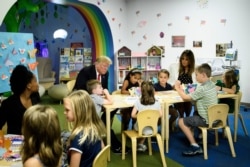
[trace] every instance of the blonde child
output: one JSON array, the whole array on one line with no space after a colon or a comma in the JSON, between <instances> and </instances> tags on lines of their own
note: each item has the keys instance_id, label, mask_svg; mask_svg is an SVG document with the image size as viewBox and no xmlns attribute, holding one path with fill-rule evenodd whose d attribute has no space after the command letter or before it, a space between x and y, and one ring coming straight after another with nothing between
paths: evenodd
<instances>
[{"instance_id":1,"label":"blonde child","mask_svg":"<svg viewBox=\"0 0 250 167\"><path fill-rule=\"evenodd\" d=\"M239 92L240 88L240 86L238 84L238 79L236 74L234 70L228 70L223 74L222 79L222 83L221 81L217 81L216 86L217 91L221 91L225 92L229 94L237 94ZM229 113L233 113L234 111L234 99L228 98L222 98L224 99L219 99L219 103L224 103L229 105Z\"/></svg>"},{"instance_id":2,"label":"blonde child","mask_svg":"<svg viewBox=\"0 0 250 167\"><path fill-rule=\"evenodd\" d=\"M154 87L152 83L147 81L143 81L141 85L141 98L136 101L131 114L131 117L135 119L137 118L137 113L147 109L152 109L157 110L161 113L159 114L162 115L161 106L159 101L155 99L154 93L155 95ZM144 144L145 138L142 138L142 139L138 141L138 144L137 151L141 151L143 152L147 150L147 146L145 145ZM152 133L152 130L150 126L149 128L145 128L143 131L144 134L148 134ZM137 121L134 125L134 129L137 130L138 130L138 126Z\"/></svg>"},{"instance_id":3,"label":"blonde child","mask_svg":"<svg viewBox=\"0 0 250 167\"><path fill-rule=\"evenodd\" d=\"M69 129L71 130L71 134L69 138L68 156L69 166L87 167L91 167L94 159L96 156L104 146L103 140L102 139L105 135L106 129L103 123L97 114L95 106L91 98L87 92L83 90L78 90L73 92L63 99L65 109L64 113L69 124Z\"/></svg>"},{"instance_id":4,"label":"blonde child","mask_svg":"<svg viewBox=\"0 0 250 167\"><path fill-rule=\"evenodd\" d=\"M141 75L142 75L141 71L136 68L135 68L131 70L130 70L128 74L126 76L123 83L121 90L121 94L125 94L129 95L130 94L129 89L133 87L139 87L140 85L141 79ZM122 124L123 130L127 130L129 126L130 119L131 117L132 107L129 108L123 109L120 110L120 111L122 115ZM134 122L132 119L132 124L133 126Z\"/></svg>"},{"instance_id":5,"label":"blonde child","mask_svg":"<svg viewBox=\"0 0 250 167\"><path fill-rule=\"evenodd\" d=\"M168 82L169 77L170 75L168 71L169 70L163 69L161 69L158 73L157 78L158 76L158 82L154 84L154 87L156 92L163 91L168 91L173 89L171 85ZM169 123L169 129L170 131L174 131L175 123L175 122L178 117L178 113L176 109L175 110L174 106L170 106L169 109L169 116L170 114Z\"/></svg>"},{"instance_id":6,"label":"blonde child","mask_svg":"<svg viewBox=\"0 0 250 167\"><path fill-rule=\"evenodd\" d=\"M105 110L101 108L104 106L102 105L109 104L113 104L114 101L109 93L107 89L103 89L103 88L100 81L96 80L91 80L87 82L87 88L88 92L94 103L96 108L97 114L98 112L99 117L101 117L102 110ZM122 150L121 149L121 143L117 138L113 130L111 128L111 149L114 153L121 154ZM114 110L116 111L112 111L110 116L112 120L114 116L117 111L117 109ZM106 120L105 118L104 120L102 116L102 121L106 124ZM106 115L105 111L104 112L102 115ZM125 151L128 152L128 149Z\"/></svg>"},{"instance_id":7,"label":"blonde child","mask_svg":"<svg viewBox=\"0 0 250 167\"><path fill-rule=\"evenodd\" d=\"M52 107L43 105L34 105L29 108L25 113L23 118L22 127L22 132L24 139L23 146L21 150L21 154L24 167L42 167L46 166L51 167L59 167L62 154L61 135L59 120L56 111Z\"/></svg>"}]
</instances>

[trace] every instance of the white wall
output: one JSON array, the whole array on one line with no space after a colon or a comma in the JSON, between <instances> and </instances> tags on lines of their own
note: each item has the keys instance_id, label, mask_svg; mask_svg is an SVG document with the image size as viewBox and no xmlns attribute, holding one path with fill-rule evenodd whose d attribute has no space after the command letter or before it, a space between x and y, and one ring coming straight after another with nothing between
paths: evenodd
<instances>
[{"instance_id":1,"label":"white wall","mask_svg":"<svg viewBox=\"0 0 250 167\"><path fill-rule=\"evenodd\" d=\"M0 25L1 27L4 18L6 14L11 7L17 0L7 0L9 1L4 0L0 0L1 5L0 10L1 8L0 13Z\"/></svg>"},{"instance_id":2,"label":"white wall","mask_svg":"<svg viewBox=\"0 0 250 167\"><path fill-rule=\"evenodd\" d=\"M233 46L238 49L239 54L238 57L241 66L240 73L240 84L243 95L242 102L250 103L250 84L247 84L250 76L248 69L248 64L250 57L248 54L250 31L250 21L248 17L250 14L250 0L208 0L206 5L200 6L199 2L204 2L204 0L146 0L113 0L97 1L100 2L89 0L80 0L82 1L91 3L96 5L101 9L108 19L113 35L115 52L123 46L126 46L136 52L146 52L148 48L154 45L161 45L165 46L165 56L162 63L164 68L168 68L171 63L174 62L184 49L191 49L197 58L215 58L215 45L218 43L228 43L233 40ZM173 48L171 45L171 39L172 35L183 35L186 37L185 48ZM0 25L5 11L11 5L3 0L0 0L2 4L0 8ZM202 48L193 48L192 44L194 40L202 41ZM205 20L207 24L203 25L200 24L201 20ZM220 22L221 19L227 19L226 24ZM164 38L160 38L159 33L164 32ZM185 19L186 16L190 17L189 21ZM170 26L167 24L173 24Z\"/></svg>"},{"instance_id":3,"label":"white wall","mask_svg":"<svg viewBox=\"0 0 250 167\"><path fill-rule=\"evenodd\" d=\"M196 58L215 58L215 45L219 43L229 43L233 40L233 47L238 48L238 57L241 66L240 73L240 84L243 95L242 102L250 103L250 84L247 84L250 76L248 69L250 57L248 54L250 45L249 47L248 37L250 37L250 21L248 17L250 14L250 1L246 0L208 0L207 5L200 7L197 0L153 0L128 0L127 3L127 20L126 20L128 28L125 46L135 51L146 51L151 45L163 45L166 49L166 53L162 63L164 68L168 68L171 63L174 62L184 49L191 49L194 53ZM186 37L185 48L173 48L171 45L171 39L172 35L183 35ZM194 48L192 44L194 40L202 41L202 48ZM147 22L145 26L138 26L138 23L143 21ZM164 32L165 36L163 39L159 37L159 32ZM201 20L205 20L207 24L203 25L200 24ZM227 19L226 24L220 22L222 19ZM185 19L185 16L189 16L189 21ZM168 26L169 22L173 25ZM133 35L130 32L135 31ZM144 34L147 38L143 38ZM138 43L142 43L139 47Z\"/></svg>"}]
</instances>

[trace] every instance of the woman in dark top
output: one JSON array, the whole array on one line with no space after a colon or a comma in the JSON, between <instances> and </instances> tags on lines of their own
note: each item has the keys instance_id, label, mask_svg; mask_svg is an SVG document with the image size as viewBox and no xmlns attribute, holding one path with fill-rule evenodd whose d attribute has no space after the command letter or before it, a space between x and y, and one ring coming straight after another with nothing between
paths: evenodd
<instances>
[{"instance_id":1,"label":"woman in dark top","mask_svg":"<svg viewBox=\"0 0 250 167\"><path fill-rule=\"evenodd\" d=\"M191 84L193 83L192 74L194 73L195 65L195 60L193 52L190 50L184 50L181 55L179 61L179 68L178 79L181 83L182 84ZM190 102L182 102L184 103L179 103L175 104L175 106L179 112L180 118L184 118L184 112L186 116L189 116L191 112L192 108L192 103Z\"/></svg>"},{"instance_id":2,"label":"woman in dark top","mask_svg":"<svg viewBox=\"0 0 250 167\"><path fill-rule=\"evenodd\" d=\"M31 106L40 102L40 97L38 91L39 86L38 85L37 80L35 75L24 66L22 65L17 65L13 71L10 78L10 84L11 90L13 94L5 100L2 103L0 109L0 128L1 130L5 123L7 123L7 133L10 134L21 134L22 121L25 111Z\"/></svg>"}]
</instances>

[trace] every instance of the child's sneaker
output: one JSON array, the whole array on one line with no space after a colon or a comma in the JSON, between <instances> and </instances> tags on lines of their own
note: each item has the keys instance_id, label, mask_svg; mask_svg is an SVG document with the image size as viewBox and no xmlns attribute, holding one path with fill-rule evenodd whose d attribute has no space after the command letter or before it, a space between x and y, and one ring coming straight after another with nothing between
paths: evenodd
<instances>
[{"instance_id":1,"label":"child's sneaker","mask_svg":"<svg viewBox=\"0 0 250 167\"><path fill-rule=\"evenodd\" d=\"M196 155L204 153L203 152L202 148L199 146L195 146L191 145L189 149L183 152L182 154L186 156L191 156Z\"/></svg>"},{"instance_id":2,"label":"child's sneaker","mask_svg":"<svg viewBox=\"0 0 250 167\"><path fill-rule=\"evenodd\" d=\"M138 144L137 149L137 151L141 152L145 152L147 150L147 146L143 144Z\"/></svg>"}]
</instances>

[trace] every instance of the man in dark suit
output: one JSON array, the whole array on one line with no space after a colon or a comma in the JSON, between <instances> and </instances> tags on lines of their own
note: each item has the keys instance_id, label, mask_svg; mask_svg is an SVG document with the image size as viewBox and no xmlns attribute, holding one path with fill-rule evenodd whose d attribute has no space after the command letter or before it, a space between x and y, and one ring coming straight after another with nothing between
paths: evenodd
<instances>
[{"instance_id":1,"label":"man in dark suit","mask_svg":"<svg viewBox=\"0 0 250 167\"><path fill-rule=\"evenodd\" d=\"M106 89L108 89L108 80L109 74L108 69L111 64L112 64L112 60L108 57L106 56L102 56L97 58L94 64L83 68L84 69L81 69L76 79L76 84L75 82L74 90L77 90L82 89L87 91L86 85L88 81L92 79L96 79L100 81L102 83L102 87Z\"/></svg>"},{"instance_id":2,"label":"man in dark suit","mask_svg":"<svg viewBox=\"0 0 250 167\"><path fill-rule=\"evenodd\" d=\"M100 81L104 89L108 89L108 80L109 74L108 69L111 64L112 64L112 60L109 57L104 56L98 57L93 65L86 67L82 68L78 75L76 81L74 88L76 90L82 89L87 91L87 83L89 80L96 79ZM115 153L121 154L121 144L119 140L117 138L113 130L111 128L111 150ZM104 112L101 117L101 118L105 125L106 125L106 116L105 112ZM116 110L112 111L110 116L112 120L114 116L118 110L119 109L114 109ZM129 150L127 147L126 152L130 151Z\"/></svg>"}]
</instances>

